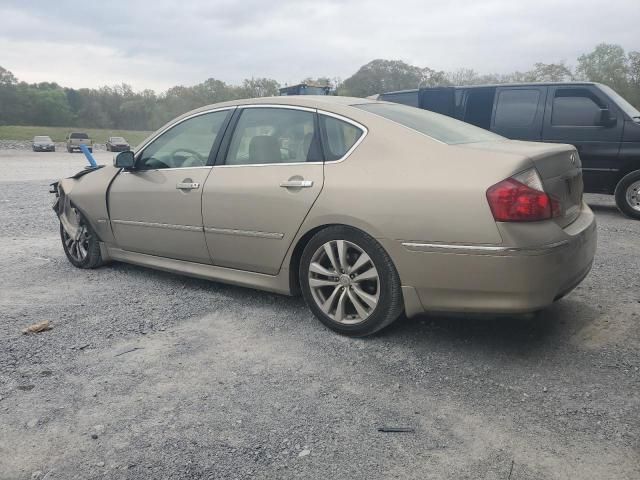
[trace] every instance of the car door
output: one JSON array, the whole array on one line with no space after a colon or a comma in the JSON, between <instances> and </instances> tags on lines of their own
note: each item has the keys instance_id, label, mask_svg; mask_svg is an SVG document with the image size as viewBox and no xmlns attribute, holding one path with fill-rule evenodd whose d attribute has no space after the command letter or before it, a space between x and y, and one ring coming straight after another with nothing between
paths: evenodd
<instances>
[{"instance_id":1,"label":"car door","mask_svg":"<svg viewBox=\"0 0 640 480\"><path fill-rule=\"evenodd\" d=\"M540 141L542 137L543 120L547 90L547 86L524 86L520 87L497 87L491 123L491 130L510 139L534 141Z\"/></svg>"},{"instance_id":2,"label":"car door","mask_svg":"<svg viewBox=\"0 0 640 480\"><path fill-rule=\"evenodd\" d=\"M585 192L608 192L619 169L618 157L623 130L623 118L616 105L612 102L600 91L592 85L551 86L549 90L543 130L543 141L573 144L578 150L582 163ZM610 122L602 122L602 109L607 109L615 118Z\"/></svg>"},{"instance_id":3,"label":"car door","mask_svg":"<svg viewBox=\"0 0 640 480\"><path fill-rule=\"evenodd\" d=\"M273 275L277 274L288 249L300 226L323 187L323 166L315 109L283 106L242 106L237 109L232 122L233 132L227 136L203 191L203 218L206 239L214 265Z\"/></svg>"},{"instance_id":4,"label":"car door","mask_svg":"<svg viewBox=\"0 0 640 480\"><path fill-rule=\"evenodd\" d=\"M118 247L130 251L200 263L211 263L204 235L201 206L203 186L212 168L209 159L213 159L231 115L231 108L200 113L184 119L168 128L136 154L135 168L129 171L121 171L114 180L110 188L108 201L111 225Z\"/></svg>"}]
</instances>

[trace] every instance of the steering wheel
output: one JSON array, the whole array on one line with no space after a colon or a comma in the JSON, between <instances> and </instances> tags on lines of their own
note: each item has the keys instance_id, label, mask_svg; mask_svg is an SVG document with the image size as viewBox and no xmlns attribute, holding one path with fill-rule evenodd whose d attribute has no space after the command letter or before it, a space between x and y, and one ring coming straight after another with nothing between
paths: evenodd
<instances>
[{"instance_id":1,"label":"steering wheel","mask_svg":"<svg viewBox=\"0 0 640 480\"><path fill-rule=\"evenodd\" d=\"M206 162L202 155L199 153L193 150L186 148L178 148L170 153L170 158L173 160L177 153L182 152L187 153L194 157L196 157L201 164L203 166Z\"/></svg>"}]
</instances>

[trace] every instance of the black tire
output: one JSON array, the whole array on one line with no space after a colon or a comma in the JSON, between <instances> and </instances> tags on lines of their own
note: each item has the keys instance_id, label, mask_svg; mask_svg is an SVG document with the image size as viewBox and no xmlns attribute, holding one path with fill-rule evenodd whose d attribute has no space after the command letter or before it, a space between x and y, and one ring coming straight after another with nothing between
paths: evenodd
<instances>
[{"instance_id":1,"label":"black tire","mask_svg":"<svg viewBox=\"0 0 640 480\"><path fill-rule=\"evenodd\" d=\"M99 241L97 236L89 224L80 215L80 226L86 228L86 237L84 237L83 246L86 253L83 257L76 252L70 242L70 238L63 226L62 222L60 222L60 235L64 251L71 264L78 268L87 269L93 269L105 265L101 255Z\"/></svg>"},{"instance_id":2,"label":"black tire","mask_svg":"<svg viewBox=\"0 0 640 480\"><path fill-rule=\"evenodd\" d=\"M618 183L615 190L615 198L616 204L620 211L627 216L640 221L640 170L636 170L624 176Z\"/></svg>"},{"instance_id":3,"label":"black tire","mask_svg":"<svg viewBox=\"0 0 640 480\"><path fill-rule=\"evenodd\" d=\"M317 318L327 327L339 333L349 336L358 337L370 335L384 328L393 322L402 314L404 307L400 280L396 269L390 257L381 245L371 236L359 230L344 226L332 226L324 229L314 235L304 249L300 262L299 275L301 290L306 303ZM309 276L309 270L315 254L328 242L343 240L352 244L368 255L378 274L377 287L378 300L366 319L358 323L347 324L336 321L324 312L318 304L311 291ZM351 288L351 284L347 287L339 287L343 289Z\"/></svg>"}]
</instances>

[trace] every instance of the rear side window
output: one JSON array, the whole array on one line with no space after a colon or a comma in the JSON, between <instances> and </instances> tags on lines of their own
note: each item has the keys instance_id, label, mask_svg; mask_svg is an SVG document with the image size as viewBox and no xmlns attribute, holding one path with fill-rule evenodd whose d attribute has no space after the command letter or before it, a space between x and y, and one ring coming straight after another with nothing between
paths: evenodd
<instances>
[{"instance_id":1,"label":"rear side window","mask_svg":"<svg viewBox=\"0 0 640 480\"><path fill-rule=\"evenodd\" d=\"M551 124L558 126L598 126L602 107L599 100L590 90L583 88L574 88L572 89L558 89L555 94L553 101Z\"/></svg>"},{"instance_id":2,"label":"rear side window","mask_svg":"<svg viewBox=\"0 0 640 480\"><path fill-rule=\"evenodd\" d=\"M87 134L85 133L71 133L70 138L73 139L87 139L89 138Z\"/></svg>"},{"instance_id":3,"label":"rear side window","mask_svg":"<svg viewBox=\"0 0 640 480\"><path fill-rule=\"evenodd\" d=\"M540 90L514 89L510 90L501 91L498 96L495 117L495 127L527 127L533 124L537 111L540 95Z\"/></svg>"},{"instance_id":4,"label":"rear side window","mask_svg":"<svg viewBox=\"0 0 640 480\"><path fill-rule=\"evenodd\" d=\"M363 134L362 130L354 125L336 118L324 115L320 115L320 120L324 134L323 144L326 161L334 161L344 157Z\"/></svg>"},{"instance_id":5,"label":"rear side window","mask_svg":"<svg viewBox=\"0 0 640 480\"><path fill-rule=\"evenodd\" d=\"M423 134L441 142L449 144L457 144L505 140L501 136L455 119L428 111L400 105L380 103L354 105L354 107L373 113Z\"/></svg>"}]
</instances>

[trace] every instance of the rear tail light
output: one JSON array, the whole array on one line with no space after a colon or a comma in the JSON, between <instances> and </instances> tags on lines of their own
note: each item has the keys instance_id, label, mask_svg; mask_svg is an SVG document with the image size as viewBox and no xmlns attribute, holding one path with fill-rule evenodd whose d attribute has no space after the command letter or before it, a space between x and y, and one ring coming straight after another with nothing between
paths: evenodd
<instances>
[{"instance_id":1,"label":"rear tail light","mask_svg":"<svg viewBox=\"0 0 640 480\"><path fill-rule=\"evenodd\" d=\"M502 181L494 185L487 190L486 194L494 219L501 222L519 222L538 221L550 219L560 215L560 203L545 192L540 177L535 169L532 168Z\"/></svg>"}]
</instances>

